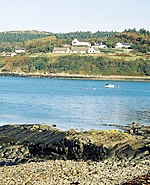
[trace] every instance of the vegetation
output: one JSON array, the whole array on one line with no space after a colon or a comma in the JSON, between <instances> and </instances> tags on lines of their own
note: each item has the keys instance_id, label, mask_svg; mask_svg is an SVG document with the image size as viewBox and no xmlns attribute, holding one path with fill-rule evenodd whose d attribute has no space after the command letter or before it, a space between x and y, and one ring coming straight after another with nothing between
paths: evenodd
<instances>
[{"instance_id":1,"label":"vegetation","mask_svg":"<svg viewBox=\"0 0 150 185\"><path fill-rule=\"evenodd\" d=\"M1 32L0 35L0 42L23 42L29 40L51 36L55 36L58 39L72 39L76 38L81 39L98 38L102 38L111 36L115 34L117 32L99 31L95 32L97 33L88 32L90 31L85 32L81 31L66 33L57 33L45 32L41 32L33 30L34 31L19 31Z\"/></svg>"},{"instance_id":2,"label":"vegetation","mask_svg":"<svg viewBox=\"0 0 150 185\"><path fill-rule=\"evenodd\" d=\"M101 75L126 75L139 76L143 75L148 76L150 75L150 59L149 55L150 49L150 32L144 29L137 30L135 29L128 29L123 32L119 33L113 32L99 32L94 33L88 32L55 33L48 32L30 31L23 31L1 32L0 35L0 52L8 52L13 51L17 48L26 48L26 53L22 54L18 54L14 57L0 57L0 72L19 72L32 73L37 71L47 73L59 73L78 74ZM87 54L83 55L79 54L56 54L51 53L54 47L58 47L67 46L71 47L72 38L85 39L92 43L90 44L98 43L102 42L109 47L106 49L101 49L101 54L97 54L93 55ZM116 42L128 42L132 43L132 50L114 49Z\"/></svg>"},{"instance_id":3,"label":"vegetation","mask_svg":"<svg viewBox=\"0 0 150 185\"><path fill-rule=\"evenodd\" d=\"M24 48L31 53L38 53L43 52L47 53L48 52L52 52L52 51L54 47L55 43L57 43L57 41L56 37L52 36L49 37L48 37L37 39L29 40L25 42L24 43Z\"/></svg>"},{"instance_id":4,"label":"vegetation","mask_svg":"<svg viewBox=\"0 0 150 185\"><path fill-rule=\"evenodd\" d=\"M101 42L107 38L117 33L115 32L99 31L95 33L92 33L88 31L86 32L76 31L78 32L62 33L61 33L41 32L37 31L33 30L34 31L19 31L1 32L0 35L0 52L9 52L14 51L14 49L18 47L22 47L26 49L27 51L31 53L45 52L50 52L53 50L54 46L58 47L62 46L66 44L71 45L72 39L76 38L81 39L86 39L92 43L93 44L96 42Z\"/></svg>"},{"instance_id":5,"label":"vegetation","mask_svg":"<svg viewBox=\"0 0 150 185\"><path fill-rule=\"evenodd\" d=\"M147 53L150 52L150 32L144 29L140 29L138 32L136 29L129 29L127 30L123 31L125 32L118 33L112 37L112 41L114 39L115 41L128 42L132 43L132 49L134 49L138 51L143 53Z\"/></svg>"},{"instance_id":6,"label":"vegetation","mask_svg":"<svg viewBox=\"0 0 150 185\"><path fill-rule=\"evenodd\" d=\"M14 51L15 48L20 47L24 47L27 51L31 53L45 52L51 52L55 46L58 47L66 45L71 45L72 39L76 38L79 39L85 39L91 43L93 45L96 43L100 43L102 42L108 46L108 48L114 48L116 43L119 42L128 42L132 43L132 49L134 49L141 52L146 53L150 52L150 32L144 29L141 29L137 31L136 29L129 29L119 33L113 31L109 32L105 31L98 31L94 33L88 31L86 32L76 31L78 32L62 33L43 32L35 31L21 31L1 32L0 35L0 52L5 52Z\"/></svg>"},{"instance_id":7,"label":"vegetation","mask_svg":"<svg viewBox=\"0 0 150 185\"><path fill-rule=\"evenodd\" d=\"M52 56L48 56L44 55L46 56L33 57L29 56L24 56L8 58L4 60L1 60L0 65L0 70L3 72L9 72L13 71L26 72L26 73L40 71L38 72L57 73L79 74L100 75L121 75L142 76L140 75L150 76L150 60L144 60L140 58L136 60L131 61L125 60L112 59L104 57L85 55L86 56L74 55L60 56L56 58Z\"/></svg>"},{"instance_id":8,"label":"vegetation","mask_svg":"<svg viewBox=\"0 0 150 185\"><path fill-rule=\"evenodd\" d=\"M13 42L11 43L18 42L23 42L27 40L33 40L31 39L41 38L45 37L50 36L50 33L46 32L32 31L10 31L8 32L1 32L0 35L0 42Z\"/></svg>"},{"instance_id":9,"label":"vegetation","mask_svg":"<svg viewBox=\"0 0 150 185\"><path fill-rule=\"evenodd\" d=\"M56 61L50 64L49 67L50 72L56 73L59 72L63 72L75 74L86 74L105 75L150 75L150 61L136 60L138 61L118 61L114 60L106 59L102 57L82 56L78 56L74 55L74 56L61 57Z\"/></svg>"}]
</instances>

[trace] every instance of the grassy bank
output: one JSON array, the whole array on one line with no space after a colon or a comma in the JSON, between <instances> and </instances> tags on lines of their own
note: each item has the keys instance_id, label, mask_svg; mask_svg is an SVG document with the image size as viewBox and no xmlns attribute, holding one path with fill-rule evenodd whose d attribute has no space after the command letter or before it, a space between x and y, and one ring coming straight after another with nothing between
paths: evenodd
<instances>
[{"instance_id":1,"label":"grassy bank","mask_svg":"<svg viewBox=\"0 0 150 185\"><path fill-rule=\"evenodd\" d=\"M76 54L55 54L49 53L45 54L35 54L29 55L29 54L12 57L0 57L0 72L4 74L24 74L28 75L29 74L34 76L38 74L42 76L46 75L51 77L52 76L76 77L78 76L86 78L86 76L91 78L100 78L104 76L108 77L112 76L112 79L131 79L132 77L136 77L132 79L140 78L143 79L143 77L147 79L150 75L150 58L148 55L144 55L140 56L136 54L121 54L115 53L111 54L103 53L94 55L84 54L80 55Z\"/></svg>"}]
</instances>

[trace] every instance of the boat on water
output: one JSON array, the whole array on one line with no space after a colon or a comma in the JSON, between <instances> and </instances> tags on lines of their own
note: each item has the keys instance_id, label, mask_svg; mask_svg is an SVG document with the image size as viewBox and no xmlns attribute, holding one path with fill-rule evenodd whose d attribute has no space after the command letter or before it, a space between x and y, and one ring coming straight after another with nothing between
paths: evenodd
<instances>
[{"instance_id":1,"label":"boat on water","mask_svg":"<svg viewBox=\"0 0 150 185\"><path fill-rule=\"evenodd\" d=\"M113 84L108 83L110 84L105 84L105 88L114 88L117 87Z\"/></svg>"}]
</instances>

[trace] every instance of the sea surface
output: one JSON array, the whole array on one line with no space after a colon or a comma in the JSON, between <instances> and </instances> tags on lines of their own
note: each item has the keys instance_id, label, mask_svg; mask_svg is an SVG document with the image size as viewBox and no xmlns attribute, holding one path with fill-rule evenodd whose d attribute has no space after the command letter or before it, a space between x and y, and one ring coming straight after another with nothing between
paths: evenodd
<instances>
[{"instance_id":1,"label":"sea surface","mask_svg":"<svg viewBox=\"0 0 150 185\"><path fill-rule=\"evenodd\" d=\"M30 123L43 123L51 125L56 124L57 128L67 130L65 129L73 128L81 130L98 129L109 129L101 124L119 124L126 125L134 122L138 122L142 124L150 125L150 82L116 81L85 80L54 79L48 78L38 78L4 77L0 77L0 125L15 123L19 124ZM114 83L117 88L105 88L105 83Z\"/></svg>"}]
</instances>

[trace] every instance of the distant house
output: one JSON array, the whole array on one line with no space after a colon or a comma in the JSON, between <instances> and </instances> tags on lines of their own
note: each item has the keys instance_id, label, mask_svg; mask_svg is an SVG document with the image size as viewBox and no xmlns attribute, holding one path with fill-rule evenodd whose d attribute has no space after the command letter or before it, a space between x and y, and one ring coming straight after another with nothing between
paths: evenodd
<instances>
[{"instance_id":1,"label":"distant house","mask_svg":"<svg viewBox=\"0 0 150 185\"><path fill-rule=\"evenodd\" d=\"M71 49L71 53L82 53L83 54L88 52L88 47L72 47Z\"/></svg>"},{"instance_id":2,"label":"distant house","mask_svg":"<svg viewBox=\"0 0 150 185\"><path fill-rule=\"evenodd\" d=\"M106 45L101 42L102 43L95 43L93 47L94 47L97 48L95 47L102 49L108 48L107 47L107 45Z\"/></svg>"},{"instance_id":3,"label":"distant house","mask_svg":"<svg viewBox=\"0 0 150 185\"><path fill-rule=\"evenodd\" d=\"M14 52L8 52L6 53L2 53L2 56L7 57L11 57L16 56L16 53Z\"/></svg>"},{"instance_id":4,"label":"distant house","mask_svg":"<svg viewBox=\"0 0 150 185\"><path fill-rule=\"evenodd\" d=\"M70 48L69 47L65 48L67 47L54 47L53 52L54 53L70 53Z\"/></svg>"},{"instance_id":5,"label":"distant house","mask_svg":"<svg viewBox=\"0 0 150 185\"><path fill-rule=\"evenodd\" d=\"M131 43L123 43L119 42L117 43L115 48L119 49L123 48L128 49L131 47Z\"/></svg>"},{"instance_id":6,"label":"distant house","mask_svg":"<svg viewBox=\"0 0 150 185\"><path fill-rule=\"evenodd\" d=\"M89 47L87 52L90 53L100 53L100 52L99 48L95 47Z\"/></svg>"},{"instance_id":7,"label":"distant house","mask_svg":"<svg viewBox=\"0 0 150 185\"><path fill-rule=\"evenodd\" d=\"M91 46L91 44L85 40L83 39L74 39L72 42L72 46Z\"/></svg>"},{"instance_id":8,"label":"distant house","mask_svg":"<svg viewBox=\"0 0 150 185\"><path fill-rule=\"evenodd\" d=\"M15 53L19 54L20 53L25 53L27 51L23 48L17 48L19 49L15 49Z\"/></svg>"}]
</instances>

